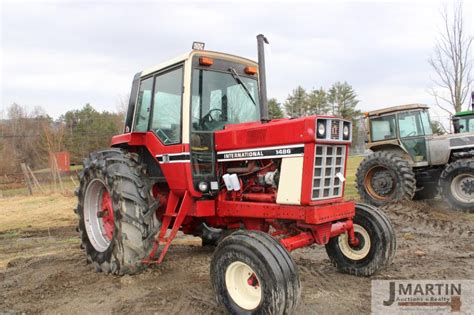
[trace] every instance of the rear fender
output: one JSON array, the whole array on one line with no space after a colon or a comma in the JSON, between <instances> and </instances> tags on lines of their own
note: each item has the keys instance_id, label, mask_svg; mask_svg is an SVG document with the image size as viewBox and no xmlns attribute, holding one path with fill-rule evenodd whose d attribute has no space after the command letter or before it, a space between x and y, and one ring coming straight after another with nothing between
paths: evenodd
<instances>
[{"instance_id":1,"label":"rear fender","mask_svg":"<svg viewBox=\"0 0 474 315\"><path fill-rule=\"evenodd\" d=\"M401 145L399 145L392 143L388 144L387 142L387 144L375 145L370 147L369 149L373 151L373 152L384 151L390 152L398 155L406 160L413 166L414 162L412 158L406 149Z\"/></svg>"}]
</instances>

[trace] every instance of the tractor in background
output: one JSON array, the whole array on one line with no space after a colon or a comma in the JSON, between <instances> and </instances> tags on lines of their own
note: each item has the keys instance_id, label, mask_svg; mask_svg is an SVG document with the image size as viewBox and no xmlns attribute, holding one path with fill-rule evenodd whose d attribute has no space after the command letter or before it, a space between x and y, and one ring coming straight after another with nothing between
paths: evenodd
<instances>
[{"instance_id":1,"label":"tractor in background","mask_svg":"<svg viewBox=\"0 0 474 315\"><path fill-rule=\"evenodd\" d=\"M417 199L433 199L439 192L452 208L470 212L474 212L474 130L470 130L467 124L462 133L445 135L433 135L430 118L428 113L429 107L421 104L409 104L372 111L366 114L366 124L368 136L368 141L366 147L372 151L359 165L356 175L356 184L359 194L364 201L377 206L382 206L395 201Z\"/></svg>"},{"instance_id":2,"label":"tractor in background","mask_svg":"<svg viewBox=\"0 0 474 315\"><path fill-rule=\"evenodd\" d=\"M290 314L295 310L301 291L297 267L289 251L315 244L324 245L330 259L340 271L359 276L368 276L390 263L396 250L394 230L387 216L375 207L344 200L346 165L351 137L351 122L331 116L313 116L296 119L268 120L263 46L267 40L263 35L258 35L258 62L228 54L203 50L204 43L195 43L191 52L137 73L133 81L124 133L113 137L111 148L92 153L85 159L78 192L78 228L87 260L100 272L122 275L138 273L148 265L161 263L178 231L201 237L206 244L217 244L210 267L210 277L218 303L232 314Z\"/></svg>"},{"instance_id":3,"label":"tractor in background","mask_svg":"<svg viewBox=\"0 0 474 315\"><path fill-rule=\"evenodd\" d=\"M452 118L454 130L455 133L473 133L474 131L474 90L471 94L471 107L472 109L467 111L457 112Z\"/></svg>"}]
</instances>

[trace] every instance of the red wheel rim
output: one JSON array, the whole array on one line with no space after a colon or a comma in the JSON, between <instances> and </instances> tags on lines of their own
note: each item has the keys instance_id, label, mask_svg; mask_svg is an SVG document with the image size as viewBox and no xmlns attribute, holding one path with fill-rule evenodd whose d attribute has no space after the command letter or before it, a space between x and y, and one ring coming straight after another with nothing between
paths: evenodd
<instances>
[{"instance_id":1,"label":"red wheel rim","mask_svg":"<svg viewBox=\"0 0 474 315\"><path fill-rule=\"evenodd\" d=\"M114 222L114 213L113 209L112 202L109 192L106 190L104 190L102 195L101 210L102 208L101 216L102 224L104 229L105 235L109 241L112 240L115 225Z\"/></svg>"}]
</instances>

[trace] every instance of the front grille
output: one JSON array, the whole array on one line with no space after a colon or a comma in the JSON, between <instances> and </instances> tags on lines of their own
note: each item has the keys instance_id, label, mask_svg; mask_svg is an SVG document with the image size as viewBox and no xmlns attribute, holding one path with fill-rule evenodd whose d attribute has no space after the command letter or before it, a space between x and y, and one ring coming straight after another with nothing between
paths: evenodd
<instances>
[{"instance_id":1,"label":"front grille","mask_svg":"<svg viewBox=\"0 0 474 315\"><path fill-rule=\"evenodd\" d=\"M342 122L343 121L335 120L331 120L331 127L330 131L331 139L334 140L338 140L341 138L340 135L340 126Z\"/></svg>"},{"instance_id":2,"label":"front grille","mask_svg":"<svg viewBox=\"0 0 474 315\"><path fill-rule=\"evenodd\" d=\"M344 168L345 164L346 147L343 145L317 145L315 149L314 170L313 177L312 200L333 198L342 196L343 184L342 178L345 172ZM340 176L336 175L340 172Z\"/></svg>"}]
</instances>

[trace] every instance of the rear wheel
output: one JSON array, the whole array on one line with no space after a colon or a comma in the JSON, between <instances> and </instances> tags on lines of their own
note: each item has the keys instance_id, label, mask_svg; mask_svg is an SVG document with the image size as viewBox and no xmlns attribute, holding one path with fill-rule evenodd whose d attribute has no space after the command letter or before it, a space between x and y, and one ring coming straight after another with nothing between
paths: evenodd
<instances>
[{"instance_id":1,"label":"rear wheel","mask_svg":"<svg viewBox=\"0 0 474 315\"><path fill-rule=\"evenodd\" d=\"M474 213L474 159L462 159L464 160L459 160L452 163L448 164L441 174L439 183L441 194L444 200L446 200L452 208Z\"/></svg>"},{"instance_id":2,"label":"rear wheel","mask_svg":"<svg viewBox=\"0 0 474 315\"><path fill-rule=\"evenodd\" d=\"M356 204L356 213L353 219L355 235L358 240L358 245L354 246L349 243L348 233L345 233L331 239L326 245L326 250L329 257L333 264L342 272L359 276L369 276L375 273L382 267L390 263L394 256L396 251L396 237L392 226L387 216L377 208L361 204Z\"/></svg>"},{"instance_id":3,"label":"rear wheel","mask_svg":"<svg viewBox=\"0 0 474 315\"><path fill-rule=\"evenodd\" d=\"M224 306L231 314L291 314L296 307L300 294L300 284L296 264L286 249L278 242L266 233L254 231L238 231L223 239L218 246L211 261L211 279L218 302Z\"/></svg>"},{"instance_id":4,"label":"rear wheel","mask_svg":"<svg viewBox=\"0 0 474 315\"><path fill-rule=\"evenodd\" d=\"M79 231L81 235L81 246L86 252L88 262L92 263L97 271L118 274L134 274L143 268L141 261L148 253L153 240L153 236L159 225L154 216L154 211L157 205L151 195L150 184L143 173L135 155L116 149L110 149L92 153L84 162L84 169L80 177L80 186L78 192L78 205L75 210L79 217Z\"/></svg>"},{"instance_id":5,"label":"rear wheel","mask_svg":"<svg viewBox=\"0 0 474 315\"><path fill-rule=\"evenodd\" d=\"M411 167L408 162L399 156L390 152L381 151L373 153L365 158L358 167L356 175L356 187L361 198L366 202L372 205L378 206L382 206L394 201L407 200L411 200L415 194L416 184L415 175Z\"/></svg>"}]
</instances>

